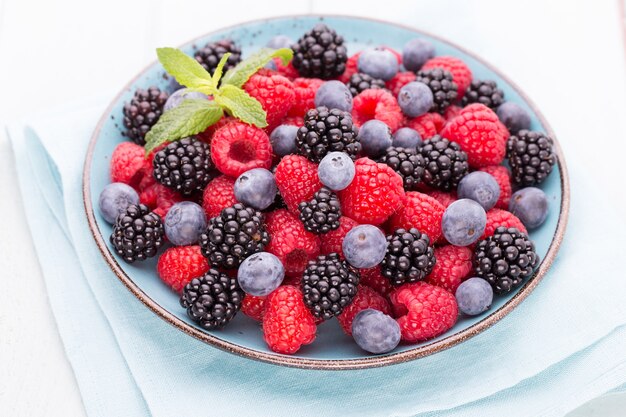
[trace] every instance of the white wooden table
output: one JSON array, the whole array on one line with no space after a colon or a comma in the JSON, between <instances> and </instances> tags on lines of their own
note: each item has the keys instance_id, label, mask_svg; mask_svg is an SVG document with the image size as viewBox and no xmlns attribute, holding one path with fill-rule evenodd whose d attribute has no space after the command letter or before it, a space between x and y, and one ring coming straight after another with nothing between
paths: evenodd
<instances>
[{"instance_id":1,"label":"white wooden table","mask_svg":"<svg viewBox=\"0 0 626 417\"><path fill-rule=\"evenodd\" d=\"M59 103L118 90L129 78L154 58L154 47L179 44L202 33L238 22L267 16L313 12L364 15L408 24L448 38L479 54L502 70L520 85L541 108L559 136L567 154L568 141L587 140L622 149L626 131L616 121L624 122L626 89L624 17L620 15L620 0L550 1L541 0L506 2L495 0L455 2L451 0L405 2L388 0L383 3L364 0L338 2L334 0L284 1L238 0L231 2L155 0L128 1L112 0L98 2L72 1L0 0L0 125ZM47 299L45 286L27 227L15 178L15 168L9 143L0 129L0 398L0 417L83 416L84 412L79 391L64 352ZM572 413L570 417L623 416L626 408L626 395L611 395L595 400ZM622 166L589 157L603 178L617 178ZM215 5L237 4L235 12ZM613 195L613 204L619 204L623 197Z\"/></svg>"}]
</instances>

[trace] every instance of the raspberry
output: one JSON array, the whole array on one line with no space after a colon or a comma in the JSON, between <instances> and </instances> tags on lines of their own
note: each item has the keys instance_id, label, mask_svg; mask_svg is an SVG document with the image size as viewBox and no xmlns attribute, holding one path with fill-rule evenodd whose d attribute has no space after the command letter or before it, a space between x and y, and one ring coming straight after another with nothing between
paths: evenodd
<instances>
[{"instance_id":1,"label":"raspberry","mask_svg":"<svg viewBox=\"0 0 626 417\"><path fill-rule=\"evenodd\" d=\"M294 101L295 96L293 83L285 77L273 71L265 69L261 69L249 79L243 87L245 91L260 102L267 114L268 132L277 126L290 109Z\"/></svg>"},{"instance_id":2,"label":"raspberry","mask_svg":"<svg viewBox=\"0 0 626 417\"><path fill-rule=\"evenodd\" d=\"M366 286L360 285L358 288L357 293L350 305L345 308L340 315L337 316L337 320L346 334L352 335L352 322L356 315L361 311L369 308L377 310L389 315L391 311L388 301L376 291Z\"/></svg>"},{"instance_id":3,"label":"raspberry","mask_svg":"<svg viewBox=\"0 0 626 417\"><path fill-rule=\"evenodd\" d=\"M505 210L494 208L487 212L487 220L484 234L482 235L481 240L493 235L495 231L498 227L515 228L527 235L527 230L519 218L518 218L513 214Z\"/></svg>"},{"instance_id":4,"label":"raspberry","mask_svg":"<svg viewBox=\"0 0 626 417\"><path fill-rule=\"evenodd\" d=\"M500 195L495 207L501 209L508 210L509 204L510 199L512 194L511 175L507 167L500 165L494 165L481 168L479 170L488 173L494 177L499 186L500 190Z\"/></svg>"},{"instance_id":5,"label":"raspberry","mask_svg":"<svg viewBox=\"0 0 626 417\"><path fill-rule=\"evenodd\" d=\"M263 326L264 338L270 349L275 352L285 354L295 354L302 345L310 344L314 341L316 333L316 327L314 318L304 303L301 291L293 286L286 285L278 288L267 297L265 313L263 319Z\"/></svg>"},{"instance_id":6,"label":"raspberry","mask_svg":"<svg viewBox=\"0 0 626 417\"><path fill-rule=\"evenodd\" d=\"M346 68L343 74L338 79L343 83L348 83L352 75L358 73L358 60L361 52L359 52L349 57L346 63Z\"/></svg>"},{"instance_id":7,"label":"raspberry","mask_svg":"<svg viewBox=\"0 0 626 417\"><path fill-rule=\"evenodd\" d=\"M318 236L305 230L303 224L299 221L298 217L284 209L280 209L266 215L265 221L266 229L270 236L270 241L265 250L277 256L284 266L286 275L300 277L303 272L306 268L308 261L316 258L320 253L320 241Z\"/></svg>"},{"instance_id":8,"label":"raspberry","mask_svg":"<svg viewBox=\"0 0 626 417\"><path fill-rule=\"evenodd\" d=\"M210 126L203 132L202 132L195 136L199 140L208 144L210 144L214 134L218 129L228 124L237 120L233 117L229 116L224 116L214 124Z\"/></svg>"},{"instance_id":9,"label":"raspberry","mask_svg":"<svg viewBox=\"0 0 626 417\"><path fill-rule=\"evenodd\" d=\"M403 119L403 115L395 97L389 92L383 89L366 89L355 97L354 96L352 115L355 124L359 127L368 120L375 119L379 120L387 124L393 133L401 126Z\"/></svg>"},{"instance_id":10,"label":"raspberry","mask_svg":"<svg viewBox=\"0 0 626 417\"><path fill-rule=\"evenodd\" d=\"M416 192L407 192L405 201L403 207L391 216L390 223L390 233L401 228L405 229L416 228L421 232L427 234L430 238L431 242L436 242L441 235L441 223L443 214L445 210L444 206L432 197L422 193Z\"/></svg>"},{"instance_id":11,"label":"raspberry","mask_svg":"<svg viewBox=\"0 0 626 417\"><path fill-rule=\"evenodd\" d=\"M293 80L294 99L292 107L288 112L288 116L292 116L303 117L308 110L315 107L315 97L317 90L323 82L321 79L311 78L297 78Z\"/></svg>"},{"instance_id":12,"label":"raspberry","mask_svg":"<svg viewBox=\"0 0 626 417\"><path fill-rule=\"evenodd\" d=\"M274 58L274 62L275 62L278 73L283 76L290 80L294 80L300 76L297 70L293 66L291 60L286 66L282 64L282 60L279 58Z\"/></svg>"},{"instance_id":13,"label":"raspberry","mask_svg":"<svg viewBox=\"0 0 626 417\"><path fill-rule=\"evenodd\" d=\"M342 259L344 258L342 247L343 238L351 229L359 224L357 221L345 216L341 216L339 220L340 225L338 229L329 232L320 236L321 244L321 254L338 253Z\"/></svg>"},{"instance_id":14,"label":"raspberry","mask_svg":"<svg viewBox=\"0 0 626 417\"><path fill-rule=\"evenodd\" d=\"M200 247L197 244L192 246L178 246L167 249L159 258L157 265L157 271L160 278L169 286L178 293L193 279L201 276L208 272L210 267L206 258L202 255Z\"/></svg>"},{"instance_id":15,"label":"raspberry","mask_svg":"<svg viewBox=\"0 0 626 417\"><path fill-rule=\"evenodd\" d=\"M458 308L455 297L449 292L439 287L422 282L403 285L389 296L401 330L402 340L411 343L423 341L433 338L445 332L453 326L457 319L458 313Z\"/></svg>"},{"instance_id":16,"label":"raspberry","mask_svg":"<svg viewBox=\"0 0 626 417\"><path fill-rule=\"evenodd\" d=\"M460 99L464 94L466 90L471 83L473 77L470 69L463 61L455 57L447 56L440 56L429 59L422 67L421 70L423 71L437 68L441 68L450 72L453 77L453 81L458 85L458 98Z\"/></svg>"},{"instance_id":17,"label":"raspberry","mask_svg":"<svg viewBox=\"0 0 626 417\"><path fill-rule=\"evenodd\" d=\"M445 192L438 190L428 191L427 194L435 199L440 203L446 208L453 202L457 200L457 196L456 191Z\"/></svg>"},{"instance_id":18,"label":"raspberry","mask_svg":"<svg viewBox=\"0 0 626 417\"><path fill-rule=\"evenodd\" d=\"M282 197L289 210L295 213L299 213L298 208L299 203L310 200L313 196L322 186L317 173L317 165L300 155L287 155L280 161L275 170L275 178L277 186Z\"/></svg>"},{"instance_id":19,"label":"raspberry","mask_svg":"<svg viewBox=\"0 0 626 417\"><path fill-rule=\"evenodd\" d=\"M450 120L459 115L462 110L462 108L458 106L454 105L450 105L452 106L447 107L443 115L446 120L446 121Z\"/></svg>"},{"instance_id":20,"label":"raspberry","mask_svg":"<svg viewBox=\"0 0 626 417\"><path fill-rule=\"evenodd\" d=\"M304 118L300 116L286 116L281 122L281 124L292 125L299 127L303 126L304 124Z\"/></svg>"},{"instance_id":21,"label":"raspberry","mask_svg":"<svg viewBox=\"0 0 626 417\"><path fill-rule=\"evenodd\" d=\"M211 153L212 159L217 169L224 174L236 178L244 172L254 168L270 168L272 159L272 150L269 138L264 131L256 127L239 122L231 122L216 130L211 141Z\"/></svg>"},{"instance_id":22,"label":"raspberry","mask_svg":"<svg viewBox=\"0 0 626 417\"><path fill-rule=\"evenodd\" d=\"M112 182L121 182L132 186L137 187L142 178L145 164L145 151L143 147L134 143L128 142L123 142L116 147L112 154L110 164L110 174Z\"/></svg>"},{"instance_id":23,"label":"raspberry","mask_svg":"<svg viewBox=\"0 0 626 417\"><path fill-rule=\"evenodd\" d=\"M489 108L481 104L473 104L464 108L457 117L448 122L442 130L441 135L450 140L458 143L467 154L470 166L477 168L493 165L498 165L503 161L506 151L506 143L507 137L496 114Z\"/></svg>"},{"instance_id":24,"label":"raspberry","mask_svg":"<svg viewBox=\"0 0 626 417\"><path fill-rule=\"evenodd\" d=\"M435 248L435 254L436 262L431 274L427 277L426 281L430 284L443 288L454 294L461 282L468 278L472 271L472 258L473 254L472 250L467 247L462 247L451 245Z\"/></svg>"},{"instance_id":25,"label":"raspberry","mask_svg":"<svg viewBox=\"0 0 626 417\"><path fill-rule=\"evenodd\" d=\"M202 205L207 215L208 219L218 216L223 209L230 207L237 203L234 193L234 188L235 180L227 176L221 175L209 182L203 193Z\"/></svg>"},{"instance_id":26,"label":"raspberry","mask_svg":"<svg viewBox=\"0 0 626 417\"><path fill-rule=\"evenodd\" d=\"M416 80L416 74L412 72L398 72L395 76L386 82L386 88L391 91L392 95L397 98L401 88L405 85Z\"/></svg>"},{"instance_id":27,"label":"raspberry","mask_svg":"<svg viewBox=\"0 0 626 417\"><path fill-rule=\"evenodd\" d=\"M405 196L403 186L402 178L387 165L382 163L377 163L368 158L360 158L355 163L355 177L347 188L339 192L339 196L343 214L361 223L376 225L383 223L388 218L401 206Z\"/></svg>"},{"instance_id":28,"label":"raspberry","mask_svg":"<svg viewBox=\"0 0 626 417\"><path fill-rule=\"evenodd\" d=\"M153 212L157 214L163 219L164 219L168 211L174 204L184 200L178 192L155 181L154 183L146 187L140 194L140 202L150 208Z\"/></svg>"},{"instance_id":29,"label":"raspberry","mask_svg":"<svg viewBox=\"0 0 626 417\"><path fill-rule=\"evenodd\" d=\"M361 277L360 284L371 288L380 294L386 297L391 293L394 289L389 279L385 278L382 274L380 265L371 268L363 269L358 269Z\"/></svg>"},{"instance_id":30,"label":"raspberry","mask_svg":"<svg viewBox=\"0 0 626 417\"><path fill-rule=\"evenodd\" d=\"M241 311L246 315L257 321L262 321L264 313L265 307L265 302L267 297L255 296L248 294L244 298L242 302Z\"/></svg>"},{"instance_id":31,"label":"raspberry","mask_svg":"<svg viewBox=\"0 0 626 417\"><path fill-rule=\"evenodd\" d=\"M412 119L406 119L404 125L405 126L413 129L419 132L423 140L429 139L439 133L443 128L446 122L442 115L435 113L428 113Z\"/></svg>"}]
</instances>

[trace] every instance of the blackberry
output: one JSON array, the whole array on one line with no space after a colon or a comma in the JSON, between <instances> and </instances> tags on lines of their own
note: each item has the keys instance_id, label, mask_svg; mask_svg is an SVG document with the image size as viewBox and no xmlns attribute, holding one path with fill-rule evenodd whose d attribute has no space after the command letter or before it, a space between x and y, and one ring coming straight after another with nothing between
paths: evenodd
<instances>
[{"instance_id":1,"label":"blackberry","mask_svg":"<svg viewBox=\"0 0 626 417\"><path fill-rule=\"evenodd\" d=\"M205 275L192 279L183 289L180 300L181 307L186 308L188 316L206 330L220 329L230 322L234 317L241 307L244 293L239 286L236 277L231 277L211 267Z\"/></svg>"},{"instance_id":2,"label":"blackberry","mask_svg":"<svg viewBox=\"0 0 626 417\"><path fill-rule=\"evenodd\" d=\"M374 89L385 88L385 83L382 79L378 79L374 78L367 74L363 73L356 73L351 76L349 80L346 84L348 87L353 97L356 96L363 91L367 89Z\"/></svg>"},{"instance_id":3,"label":"blackberry","mask_svg":"<svg viewBox=\"0 0 626 417\"><path fill-rule=\"evenodd\" d=\"M417 73L416 81L426 84L431 90L433 94L433 105L430 111L436 111L441 113L456 100L458 92L458 86L453 80L452 74L448 71L440 68L436 68L429 70L422 70Z\"/></svg>"},{"instance_id":4,"label":"blackberry","mask_svg":"<svg viewBox=\"0 0 626 417\"><path fill-rule=\"evenodd\" d=\"M554 153L552 139L548 136L541 132L525 130L521 130L517 133L510 136L507 142L507 156L512 172L512 178L515 183L521 186L530 186L539 184L543 182L551 172L556 161L556 157Z\"/></svg>"},{"instance_id":5,"label":"blackberry","mask_svg":"<svg viewBox=\"0 0 626 417\"><path fill-rule=\"evenodd\" d=\"M392 284L398 286L405 283L421 281L432 271L436 261L433 248L430 244L430 240L427 235L414 228L408 230L400 228L396 230L393 234L387 237L388 244L385 256L381 264L381 269L382 275L390 280Z\"/></svg>"},{"instance_id":6,"label":"blackberry","mask_svg":"<svg viewBox=\"0 0 626 417\"><path fill-rule=\"evenodd\" d=\"M292 62L294 67L302 77L312 78L331 79L339 76L345 71L347 59L347 50L344 44L344 39L333 30L322 23L318 23L314 28L307 32L294 44L291 47L294 53Z\"/></svg>"},{"instance_id":7,"label":"blackberry","mask_svg":"<svg viewBox=\"0 0 626 417\"><path fill-rule=\"evenodd\" d=\"M504 94L502 90L498 88L496 82L492 80L473 80L463 96L462 103L463 106L474 103L481 103L495 111L504 101Z\"/></svg>"},{"instance_id":8,"label":"blackberry","mask_svg":"<svg viewBox=\"0 0 626 417\"><path fill-rule=\"evenodd\" d=\"M388 147L385 154L378 161L386 164L402 177L405 190L410 191L416 190L421 183L425 168L425 162L424 158L416 149L397 147Z\"/></svg>"},{"instance_id":9,"label":"blackberry","mask_svg":"<svg viewBox=\"0 0 626 417\"><path fill-rule=\"evenodd\" d=\"M224 67L224 72L225 72L234 67L241 61L241 49L232 39L223 39L222 40L207 43L203 48L197 50L194 54L195 59L199 62L202 67L211 74L213 74L219 62L226 53L231 53Z\"/></svg>"},{"instance_id":10,"label":"blackberry","mask_svg":"<svg viewBox=\"0 0 626 417\"><path fill-rule=\"evenodd\" d=\"M477 276L483 278L489 282L497 294L507 293L521 284L524 279L531 276L539 261L533 242L529 240L528 236L515 228L498 227L493 235L478 242L474 251L473 262L475 272Z\"/></svg>"},{"instance_id":11,"label":"blackberry","mask_svg":"<svg viewBox=\"0 0 626 417\"><path fill-rule=\"evenodd\" d=\"M156 124L159 118L163 112L163 108L168 97L167 93L154 86L145 89L137 89L131 101L124 104L123 111L124 116L123 123L127 130L122 134L134 142L142 146L145 144L145 136L152 126Z\"/></svg>"},{"instance_id":12,"label":"blackberry","mask_svg":"<svg viewBox=\"0 0 626 417\"><path fill-rule=\"evenodd\" d=\"M149 208L142 204L130 204L125 211L118 216L114 224L112 233L110 237L110 241L114 248L116 253L123 258L126 262L131 263L138 260L142 261L155 256L158 250L164 244L164 227L161 219L156 213L150 212Z\"/></svg>"},{"instance_id":13,"label":"blackberry","mask_svg":"<svg viewBox=\"0 0 626 417\"><path fill-rule=\"evenodd\" d=\"M207 258L212 266L230 269L237 268L244 259L254 253L262 251L269 242L269 236L264 226L261 213L250 207L238 203L233 206L223 209L219 215L209 220L208 230L201 234L199 241L203 255Z\"/></svg>"},{"instance_id":14,"label":"blackberry","mask_svg":"<svg viewBox=\"0 0 626 417\"><path fill-rule=\"evenodd\" d=\"M423 177L423 182L429 186L435 188L445 191L449 191L456 188L461 179L469 172L469 166L467 160L467 155L456 142L453 142L438 135L434 135L431 139L424 141L422 145L418 147L418 152L423 156L425 163L425 169Z\"/></svg>"},{"instance_id":15,"label":"blackberry","mask_svg":"<svg viewBox=\"0 0 626 417\"><path fill-rule=\"evenodd\" d=\"M357 288L359 281L359 274L344 261L340 259L337 253L318 256L315 260L309 261L306 269L303 274L302 283L304 302L315 317L327 320L340 314L352 301L357 292Z\"/></svg>"},{"instance_id":16,"label":"blackberry","mask_svg":"<svg viewBox=\"0 0 626 417\"><path fill-rule=\"evenodd\" d=\"M181 140L170 143L164 148L156 153L152 162L153 166L153 176L158 182L187 196L197 191L202 191L211 179L211 173L212 165L209 145L194 138L189 137Z\"/></svg>"},{"instance_id":17,"label":"blackberry","mask_svg":"<svg viewBox=\"0 0 626 417\"><path fill-rule=\"evenodd\" d=\"M338 109L329 109L323 106L308 110L304 119L304 125L298 129L296 139L296 145L298 153L315 163L319 163L327 153L335 151L343 152L347 154L354 160L361 149L361 143L357 137L358 133L358 128L353 123L351 114Z\"/></svg>"},{"instance_id":18,"label":"blackberry","mask_svg":"<svg viewBox=\"0 0 626 417\"><path fill-rule=\"evenodd\" d=\"M298 207L300 213L299 218L304 224L305 229L316 234L324 234L337 229L340 225L339 219L341 216L341 209L339 200L335 193L323 186L318 192L316 192L311 200L307 202L301 202Z\"/></svg>"}]
</instances>

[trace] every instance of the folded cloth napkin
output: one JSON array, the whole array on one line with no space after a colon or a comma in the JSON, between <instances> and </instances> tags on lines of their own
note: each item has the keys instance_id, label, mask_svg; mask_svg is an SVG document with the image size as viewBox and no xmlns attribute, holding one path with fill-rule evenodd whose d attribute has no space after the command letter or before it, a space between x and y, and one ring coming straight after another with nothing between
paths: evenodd
<instances>
[{"instance_id":1,"label":"folded cloth napkin","mask_svg":"<svg viewBox=\"0 0 626 417\"><path fill-rule=\"evenodd\" d=\"M626 235L626 227L612 209L592 202L602 201L602 192L589 178L574 150L564 143L570 167L572 190L570 223L559 256L545 279L528 299L489 330L453 348L422 359L383 368L352 371L321 371L293 369L262 363L228 354L187 336L154 315L125 289L103 261L87 226L82 200L81 175L88 140L104 107L101 102L71 106L9 127L24 204L58 327L90 417L135 416L295 416L501 416L504 409L508 416L560 416L593 398L613 390L623 390L626 383L626 305L623 301L626 283L620 260L623 255L620 238Z\"/></svg>"}]
</instances>

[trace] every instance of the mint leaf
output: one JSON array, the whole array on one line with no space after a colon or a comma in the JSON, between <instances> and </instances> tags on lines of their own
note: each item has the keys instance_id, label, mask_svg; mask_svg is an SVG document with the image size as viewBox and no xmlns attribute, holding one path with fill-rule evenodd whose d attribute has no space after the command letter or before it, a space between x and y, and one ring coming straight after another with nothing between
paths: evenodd
<instances>
[{"instance_id":1,"label":"mint leaf","mask_svg":"<svg viewBox=\"0 0 626 417\"><path fill-rule=\"evenodd\" d=\"M212 76L213 83L217 86L218 85L223 73L223 69L228 59L231 55L231 53L229 52L224 54L222 58L220 60Z\"/></svg>"},{"instance_id":2,"label":"mint leaf","mask_svg":"<svg viewBox=\"0 0 626 417\"><path fill-rule=\"evenodd\" d=\"M206 128L215 123L223 116L223 109L215 102L211 100L199 99L186 99L178 106L164 113L146 135L146 142L145 149L147 154L160 145L164 143L173 141L203 132Z\"/></svg>"},{"instance_id":3,"label":"mint leaf","mask_svg":"<svg viewBox=\"0 0 626 417\"><path fill-rule=\"evenodd\" d=\"M181 84L191 89L202 92L208 95L213 94L216 90L217 85L213 80L210 74L193 58L187 55L183 52L175 48L165 47L167 48L157 48L157 55L159 60L167 72L171 75Z\"/></svg>"},{"instance_id":4,"label":"mint leaf","mask_svg":"<svg viewBox=\"0 0 626 417\"><path fill-rule=\"evenodd\" d=\"M260 128L266 127L268 125L266 121L266 113L260 103L243 90L233 85L223 85L215 97L215 101L231 113L235 117L246 123L254 125Z\"/></svg>"},{"instance_id":5,"label":"mint leaf","mask_svg":"<svg viewBox=\"0 0 626 417\"><path fill-rule=\"evenodd\" d=\"M242 87L249 78L260 69L264 67L271 59L276 57L281 58L284 65L287 65L293 56L293 51L288 48L283 48L275 50L267 48L263 48L252 55L227 72L222 79L222 85L228 84L237 87Z\"/></svg>"}]
</instances>

